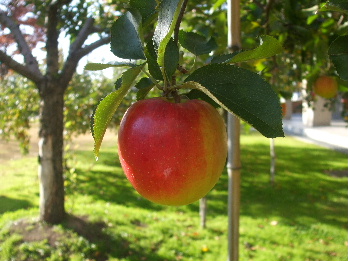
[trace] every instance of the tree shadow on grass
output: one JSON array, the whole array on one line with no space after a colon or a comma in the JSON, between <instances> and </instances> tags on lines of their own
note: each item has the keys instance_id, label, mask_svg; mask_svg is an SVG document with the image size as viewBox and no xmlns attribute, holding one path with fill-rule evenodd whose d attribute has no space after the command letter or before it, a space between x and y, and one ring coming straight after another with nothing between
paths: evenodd
<instances>
[{"instance_id":1,"label":"tree shadow on grass","mask_svg":"<svg viewBox=\"0 0 348 261\"><path fill-rule=\"evenodd\" d=\"M109 257L120 258L126 258L131 261L146 260L160 261L164 258L146 249L136 248L127 240L117 235L107 233L107 225L103 222L90 222L86 216L79 216L67 215L63 223L59 226L63 229L57 229L56 225L51 225L31 219L21 219L13 223L9 229L10 235L17 234L21 235L21 243L28 244L45 241L52 249L53 254L56 248L60 248L59 252L65 249L61 254L63 258L69 258L73 255L83 255L86 260L107 261ZM72 243L71 238L77 235L73 236L72 232L83 238L95 246L92 250L85 247L81 248L80 243ZM34 248L30 250L37 251Z\"/></svg>"},{"instance_id":2,"label":"tree shadow on grass","mask_svg":"<svg viewBox=\"0 0 348 261\"><path fill-rule=\"evenodd\" d=\"M274 187L270 183L270 176L269 165L261 162L270 162L269 152L269 148L268 144L255 144L244 149L244 154L253 158L247 163L244 161L242 172L242 200L241 213L244 215L262 217L266 218L271 215L279 216L289 224L296 225L308 224L309 219L336 226L340 228L347 227L347 219L341 217L346 217L346 209L347 203L337 199L346 198L347 192L347 181L340 179L329 178L325 170L332 168L332 162L343 157L337 153L326 149L311 147L309 146L302 150L296 147L282 146L276 146L277 156L277 164L276 183Z\"/></svg>"},{"instance_id":3,"label":"tree shadow on grass","mask_svg":"<svg viewBox=\"0 0 348 261\"><path fill-rule=\"evenodd\" d=\"M32 207L32 204L28 201L27 200L15 199L0 195L0 214L2 214L6 212L15 211L19 209L23 209Z\"/></svg>"},{"instance_id":4,"label":"tree shadow on grass","mask_svg":"<svg viewBox=\"0 0 348 261\"><path fill-rule=\"evenodd\" d=\"M311 221L328 224L341 228L346 228L348 223L346 216L347 202L342 201L348 193L347 178L334 178L327 174L334 160L345 159L344 155L318 147L307 147L303 150L295 147L283 146L276 146L277 155L276 178L275 186L270 183L270 165L269 144L261 143L242 147L241 193L241 215L267 219L267 218L277 216L284 222L290 225L308 225ZM226 169L217 184L207 196L208 200L208 216L227 215L228 178ZM190 206L191 211L197 211L196 206Z\"/></svg>"},{"instance_id":5,"label":"tree shadow on grass","mask_svg":"<svg viewBox=\"0 0 348 261\"><path fill-rule=\"evenodd\" d=\"M346 215L346 203L336 199L346 198L347 190L346 178L330 178L326 173L332 166L332 162L343 156L338 153L319 147L297 147L276 145L277 158L276 175L276 185L270 185L270 166L269 145L265 143L258 143L242 147L241 214L243 215L267 218L271 216L279 216L285 222L291 225L307 225L309 220L332 225L342 228L347 226ZM167 207L152 203L139 195L130 184L124 175L117 157L114 153L104 152L100 162L111 167L111 171L94 169L89 171L77 170L81 179L78 186L79 193L90 195L95 198L118 204L152 210L162 210ZM227 215L227 201L228 179L226 169L217 184L208 195L208 216ZM186 211L198 213L198 204L191 204L180 209Z\"/></svg>"},{"instance_id":6,"label":"tree shadow on grass","mask_svg":"<svg viewBox=\"0 0 348 261\"><path fill-rule=\"evenodd\" d=\"M131 261L146 260L160 261L164 259L154 253L149 253L142 249L137 249L131 246L131 242L114 234L109 234L104 231L107 226L104 222L91 222L85 217L79 217L71 215L68 215L65 222L63 223L63 227L67 228L72 230L81 236L87 239L88 241L97 245L98 251L96 260L101 261L108 260L108 255L117 258L126 258Z\"/></svg>"}]
</instances>

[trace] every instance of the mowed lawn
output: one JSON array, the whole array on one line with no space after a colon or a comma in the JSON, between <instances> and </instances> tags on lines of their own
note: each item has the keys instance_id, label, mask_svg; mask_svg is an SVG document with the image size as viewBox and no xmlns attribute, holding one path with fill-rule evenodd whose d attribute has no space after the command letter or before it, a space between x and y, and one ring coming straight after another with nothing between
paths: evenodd
<instances>
[{"instance_id":1,"label":"mowed lawn","mask_svg":"<svg viewBox=\"0 0 348 261\"><path fill-rule=\"evenodd\" d=\"M137 194L124 176L117 156L116 137L113 142L107 142L102 145L100 159L95 163L92 143L75 150L69 163L70 167L66 174L66 209L69 214L65 224L53 227L37 222L39 197L36 158L25 158L2 163L0 167L0 260L112 260L133 261L148 260L152 261L161 260L225 261L227 257L227 176L226 170L217 185L208 195L207 229L200 228L199 207L198 202L184 207L167 207L151 203ZM242 168L240 234L240 260L275 261L281 260L306 261L346 261L348 244L347 234L348 182L347 155L296 140L290 137L276 139L277 164L275 185L270 184L270 169L269 140L256 133L241 136L242 154Z\"/></svg>"}]
</instances>

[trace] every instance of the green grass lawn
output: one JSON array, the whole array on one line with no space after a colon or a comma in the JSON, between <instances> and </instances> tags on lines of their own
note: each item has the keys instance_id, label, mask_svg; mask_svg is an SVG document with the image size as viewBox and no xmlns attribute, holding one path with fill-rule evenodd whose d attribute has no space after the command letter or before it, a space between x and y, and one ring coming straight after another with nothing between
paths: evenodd
<instances>
[{"instance_id":1,"label":"green grass lawn","mask_svg":"<svg viewBox=\"0 0 348 261\"><path fill-rule=\"evenodd\" d=\"M184 207L166 207L149 202L136 193L123 174L116 152L117 148L106 143L102 148L99 161L95 163L92 149L76 151L74 158L70 165L75 167L67 176L66 210L70 214L64 224L52 227L35 221L38 215L38 183L36 158L30 158L7 162L0 167L0 260L74 260L152 261L167 260L219 261L227 259L227 175L224 171L219 182L208 195L208 217L206 229L200 228L199 209L198 202ZM348 192L347 177L335 177L330 174L347 173L347 155L289 138L276 138L277 166L276 183L273 187L270 183L269 164L269 140L257 134L241 136L242 152L242 194L240 228L240 260L274 261L283 260L314 261L347 260L347 198Z\"/></svg>"}]
</instances>

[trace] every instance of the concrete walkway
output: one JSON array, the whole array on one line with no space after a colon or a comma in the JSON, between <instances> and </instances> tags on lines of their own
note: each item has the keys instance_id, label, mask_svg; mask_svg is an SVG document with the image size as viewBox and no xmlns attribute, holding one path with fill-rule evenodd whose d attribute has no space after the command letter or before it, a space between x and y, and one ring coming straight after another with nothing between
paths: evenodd
<instances>
[{"instance_id":1,"label":"concrete walkway","mask_svg":"<svg viewBox=\"0 0 348 261\"><path fill-rule=\"evenodd\" d=\"M286 135L294 136L305 141L313 143L348 154L348 129L347 124L342 120L332 120L331 125L327 126L305 127L302 122L302 118L301 114L293 114L291 120L283 120L283 126L285 134Z\"/></svg>"}]
</instances>

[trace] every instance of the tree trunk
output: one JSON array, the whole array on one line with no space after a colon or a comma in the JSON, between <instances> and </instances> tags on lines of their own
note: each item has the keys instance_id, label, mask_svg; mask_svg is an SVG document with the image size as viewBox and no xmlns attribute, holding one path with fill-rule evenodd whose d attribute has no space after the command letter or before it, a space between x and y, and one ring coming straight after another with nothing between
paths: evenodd
<instances>
[{"instance_id":1,"label":"tree trunk","mask_svg":"<svg viewBox=\"0 0 348 261\"><path fill-rule=\"evenodd\" d=\"M48 83L44 86L40 86L41 104L41 110L39 140L39 174L38 172L40 183L40 220L53 224L61 223L65 216L64 197L63 164L63 131L64 127L63 122L64 96L64 91L58 83Z\"/></svg>"}]
</instances>

